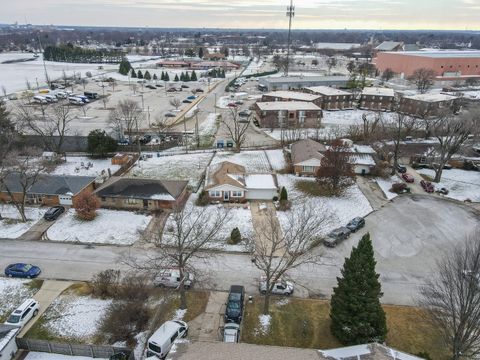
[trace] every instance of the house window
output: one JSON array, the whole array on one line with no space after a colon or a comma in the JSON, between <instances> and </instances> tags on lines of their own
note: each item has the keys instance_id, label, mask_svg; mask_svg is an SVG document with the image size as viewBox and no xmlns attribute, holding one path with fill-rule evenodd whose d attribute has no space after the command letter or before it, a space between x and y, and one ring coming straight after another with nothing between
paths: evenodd
<instances>
[{"instance_id":1,"label":"house window","mask_svg":"<svg viewBox=\"0 0 480 360\"><path fill-rule=\"evenodd\" d=\"M305 111L301 110L300 112L299 110L299 123L304 123L305 121L306 114Z\"/></svg>"},{"instance_id":2,"label":"house window","mask_svg":"<svg viewBox=\"0 0 480 360\"><path fill-rule=\"evenodd\" d=\"M216 190L212 191L209 191L209 196L212 197L221 197L221 192L219 191L215 191Z\"/></svg>"},{"instance_id":3,"label":"house window","mask_svg":"<svg viewBox=\"0 0 480 360\"><path fill-rule=\"evenodd\" d=\"M302 171L306 173L313 173L314 171L314 167L312 166L302 166Z\"/></svg>"},{"instance_id":4,"label":"house window","mask_svg":"<svg viewBox=\"0 0 480 360\"><path fill-rule=\"evenodd\" d=\"M295 117L295 113L291 112L290 111L289 116L290 119L294 119Z\"/></svg>"},{"instance_id":5,"label":"house window","mask_svg":"<svg viewBox=\"0 0 480 360\"><path fill-rule=\"evenodd\" d=\"M101 201L104 202L106 201L106 197L102 196L104 197L101 197Z\"/></svg>"},{"instance_id":6,"label":"house window","mask_svg":"<svg viewBox=\"0 0 480 360\"><path fill-rule=\"evenodd\" d=\"M231 194L232 197L243 197L243 191L232 191Z\"/></svg>"},{"instance_id":7,"label":"house window","mask_svg":"<svg viewBox=\"0 0 480 360\"><path fill-rule=\"evenodd\" d=\"M136 199L129 198L125 200L125 203L128 204L133 205L137 204L137 199Z\"/></svg>"}]
</instances>

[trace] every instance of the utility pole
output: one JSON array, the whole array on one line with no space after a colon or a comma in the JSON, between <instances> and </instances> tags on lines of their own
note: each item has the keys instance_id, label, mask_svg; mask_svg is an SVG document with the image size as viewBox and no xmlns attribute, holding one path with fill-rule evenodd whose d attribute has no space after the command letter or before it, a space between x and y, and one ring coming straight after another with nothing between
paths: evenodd
<instances>
[{"instance_id":1,"label":"utility pole","mask_svg":"<svg viewBox=\"0 0 480 360\"><path fill-rule=\"evenodd\" d=\"M295 10L293 4L293 0L290 0L290 6L286 8L288 9L286 14L289 19L288 39L287 40L287 52L286 65L284 73L284 76L288 76L289 70L290 55L291 39L291 32L292 20L295 14Z\"/></svg>"}]
</instances>

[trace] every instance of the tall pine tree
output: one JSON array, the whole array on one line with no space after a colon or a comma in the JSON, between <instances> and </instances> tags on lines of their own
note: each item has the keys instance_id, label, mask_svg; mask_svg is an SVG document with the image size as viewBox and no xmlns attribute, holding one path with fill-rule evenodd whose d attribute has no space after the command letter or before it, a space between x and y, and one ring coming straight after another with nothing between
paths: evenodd
<instances>
[{"instance_id":1,"label":"tall pine tree","mask_svg":"<svg viewBox=\"0 0 480 360\"><path fill-rule=\"evenodd\" d=\"M131 65L129 61L124 57L120 63L119 68L119 73L123 75L128 75L129 72L131 68Z\"/></svg>"},{"instance_id":2,"label":"tall pine tree","mask_svg":"<svg viewBox=\"0 0 480 360\"><path fill-rule=\"evenodd\" d=\"M198 80L197 77L195 70L193 70L191 76L191 81L196 81Z\"/></svg>"},{"instance_id":3,"label":"tall pine tree","mask_svg":"<svg viewBox=\"0 0 480 360\"><path fill-rule=\"evenodd\" d=\"M137 78L137 75L134 69L132 67L131 74L131 78Z\"/></svg>"},{"instance_id":4,"label":"tall pine tree","mask_svg":"<svg viewBox=\"0 0 480 360\"><path fill-rule=\"evenodd\" d=\"M190 74L189 76L188 70L185 74L184 79L185 82L187 82L191 81Z\"/></svg>"},{"instance_id":5,"label":"tall pine tree","mask_svg":"<svg viewBox=\"0 0 480 360\"><path fill-rule=\"evenodd\" d=\"M155 72L153 75L153 80L158 80L158 78Z\"/></svg>"},{"instance_id":6,"label":"tall pine tree","mask_svg":"<svg viewBox=\"0 0 480 360\"><path fill-rule=\"evenodd\" d=\"M144 77L142 72L140 71L142 70L138 70L137 72L137 76L139 79L143 79Z\"/></svg>"},{"instance_id":7,"label":"tall pine tree","mask_svg":"<svg viewBox=\"0 0 480 360\"><path fill-rule=\"evenodd\" d=\"M165 79L165 74L163 70L161 73L161 75L160 80L164 81Z\"/></svg>"},{"instance_id":8,"label":"tall pine tree","mask_svg":"<svg viewBox=\"0 0 480 360\"><path fill-rule=\"evenodd\" d=\"M176 82L180 81L179 80L178 74L176 74L174 80Z\"/></svg>"},{"instance_id":9,"label":"tall pine tree","mask_svg":"<svg viewBox=\"0 0 480 360\"><path fill-rule=\"evenodd\" d=\"M144 75L145 80L151 80L151 75L148 70L147 70Z\"/></svg>"},{"instance_id":10,"label":"tall pine tree","mask_svg":"<svg viewBox=\"0 0 480 360\"><path fill-rule=\"evenodd\" d=\"M165 72L164 81L170 81L169 75L168 72Z\"/></svg>"},{"instance_id":11,"label":"tall pine tree","mask_svg":"<svg viewBox=\"0 0 480 360\"><path fill-rule=\"evenodd\" d=\"M331 307L330 316L332 321L331 326L332 333L343 345L352 345L373 342L384 342L387 332L386 317L379 300L383 295L375 268L376 262L374 258L373 246L368 233L361 238L357 247L353 247L350 257L346 259L341 272L341 277L337 278L338 284L334 289L334 293L331 300Z\"/></svg>"}]
</instances>

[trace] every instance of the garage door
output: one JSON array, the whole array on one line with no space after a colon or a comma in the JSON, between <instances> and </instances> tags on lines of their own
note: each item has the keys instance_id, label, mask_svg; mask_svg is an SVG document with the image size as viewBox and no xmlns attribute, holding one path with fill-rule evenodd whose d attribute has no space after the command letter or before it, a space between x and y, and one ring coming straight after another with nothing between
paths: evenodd
<instances>
[{"instance_id":1,"label":"garage door","mask_svg":"<svg viewBox=\"0 0 480 360\"><path fill-rule=\"evenodd\" d=\"M258 200L272 200L274 196L278 196L277 192L273 190L248 190L246 196L247 199Z\"/></svg>"},{"instance_id":2,"label":"garage door","mask_svg":"<svg viewBox=\"0 0 480 360\"><path fill-rule=\"evenodd\" d=\"M72 197L70 196L59 196L59 203L62 205L72 205Z\"/></svg>"}]
</instances>

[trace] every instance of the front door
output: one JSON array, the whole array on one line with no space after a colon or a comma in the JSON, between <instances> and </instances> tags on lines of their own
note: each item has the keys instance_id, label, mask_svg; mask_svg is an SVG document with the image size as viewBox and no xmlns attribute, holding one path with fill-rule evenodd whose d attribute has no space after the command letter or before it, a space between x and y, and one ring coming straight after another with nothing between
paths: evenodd
<instances>
[{"instance_id":1,"label":"front door","mask_svg":"<svg viewBox=\"0 0 480 360\"><path fill-rule=\"evenodd\" d=\"M230 196L229 191L225 191L223 192L224 196L224 201L229 201Z\"/></svg>"},{"instance_id":2,"label":"front door","mask_svg":"<svg viewBox=\"0 0 480 360\"><path fill-rule=\"evenodd\" d=\"M148 200L143 200L143 207L144 209L148 209Z\"/></svg>"}]
</instances>

